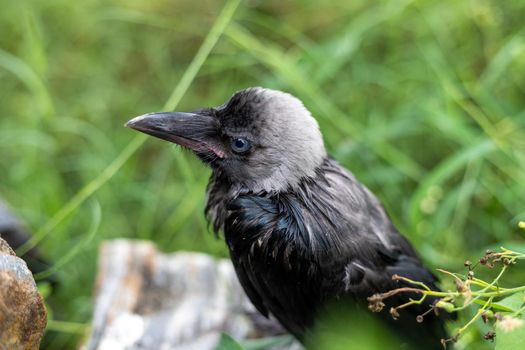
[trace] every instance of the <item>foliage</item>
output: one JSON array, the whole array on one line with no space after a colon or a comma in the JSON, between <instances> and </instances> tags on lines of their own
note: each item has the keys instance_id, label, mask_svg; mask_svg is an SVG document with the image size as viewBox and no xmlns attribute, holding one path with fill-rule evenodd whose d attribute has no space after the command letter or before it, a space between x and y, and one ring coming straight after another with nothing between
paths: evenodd
<instances>
[{"instance_id":1,"label":"foliage","mask_svg":"<svg viewBox=\"0 0 525 350\"><path fill-rule=\"evenodd\" d=\"M240 344L227 334L222 334L219 343L215 349L216 350L244 350L244 349L241 344Z\"/></svg>"},{"instance_id":2,"label":"foliage","mask_svg":"<svg viewBox=\"0 0 525 350\"><path fill-rule=\"evenodd\" d=\"M492 325L491 329L485 332L484 339L494 342L496 338L496 349L504 349L521 348L525 343L525 295L525 285L514 287L503 287L500 283L501 278L507 270L519 260L525 260L525 254L502 248L500 252L495 252L488 250L478 263L472 264L469 260L464 263L468 270L466 274L453 273L445 270L437 270L453 279L457 289L446 291L434 291L421 282L412 280L394 274L393 279L414 286L412 287L402 287L383 293L374 295L368 298L370 309L376 312L380 311L385 305L383 301L397 294L411 292L422 296L418 299L411 299L404 304L390 308L390 314L395 318L399 317L399 310L420 304L429 297L437 297L436 301L429 310L417 316L418 322L423 322L426 315L432 312L442 312L457 313L473 306L476 310L473 317L455 331L450 339L441 339L445 349L449 342L455 343L466 333L476 320L480 319L486 324ZM500 270L496 277L490 282L477 278L474 271L477 266L484 266L490 269L500 266Z\"/></svg>"},{"instance_id":3,"label":"foliage","mask_svg":"<svg viewBox=\"0 0 525 350\"><path fill-rule=\"evenodd\" d=\"M293 341L293 337L289 335L276 336L257 339L243 340L245 341L239 342L237 341L227 334L222 334L218 344L215 350L261 350L270 349L275 347L289 344Z\"/></svg>"},{"instance_id":4,"label":"foliage","mask_svg":"<svg viewBox=\"0 0 525 350\"><path fill-rule=\"evenodd\" d=\"M73 348L91 315L97 248L101 240L117 237L152 239L167 251L192 249L226 257L225 245L210 234L203 216L204 190L209 173L197 160L159 141L141 139L121 125L131 117L164 108L185 110L220 104L237 89L257 85L286 90L300 97L320 122L329 152L380 197L398 227L414 244L428 264L450 270L467 257L498 246L525 252L523 233L507 229L525 218L525 137L525 52L524 31L525 1L478 0L378 1L244 1L236 8L236 1L96 0L73 2L62 0L2 1L0 14L0 97L0 193L25 219L38 238L32 241L59 265L60 286L47 297L52 317L44 349ZM490 349L494 345L481 339L487 327L478 318L456 344L460 348ZM525 281L524 271L510 268L500 282Z\"/></svg>"}]
</instances>

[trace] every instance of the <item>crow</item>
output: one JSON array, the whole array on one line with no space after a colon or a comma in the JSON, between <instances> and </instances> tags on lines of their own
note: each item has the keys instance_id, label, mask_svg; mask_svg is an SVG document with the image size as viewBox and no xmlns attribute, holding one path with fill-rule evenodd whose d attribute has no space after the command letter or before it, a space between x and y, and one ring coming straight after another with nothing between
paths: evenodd
<instances>
[{"instance_id":1,"label":"crow","mask_svg":"<svg viewBox=\"0 0 525 350\"><path fill-rule=\"evenodd\" d=\"M222 106L200 109L191 113L171 112L150 113L130 120L125 126L179 145L190 150L213 170L207 189L206 216L216 233L223 232L237 276L246 293L259 312L266 316L273 315L295 337L303 341L327 305L340 302L353 303L366 308L366 297L400 287L391 277L397 274L423 283L437 291L436 278L423 264L409 242L398 231L375 196L348 171L327 154L318 124L300 100L288 93L257 87L238 91ZM427 349L441 349L440 339L447 338L443 316L428 314L420 324L415 316L431 308L433 300L429 298L422 304L401 312L401 318L395 322L385 310L378 316L404 338L403 342ZM408 301L409 295L397 295L391 302L395 306ZM349 324L360 320L349 315Z\"/></svg>"}]
</instances>

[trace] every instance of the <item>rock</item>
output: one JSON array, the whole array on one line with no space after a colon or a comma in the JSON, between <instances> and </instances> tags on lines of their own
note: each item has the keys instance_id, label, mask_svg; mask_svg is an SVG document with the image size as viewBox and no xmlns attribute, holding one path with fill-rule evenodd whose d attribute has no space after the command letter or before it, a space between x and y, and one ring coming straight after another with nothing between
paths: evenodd
<instances>
[{"instance_id":1,"label":"rock","mask_svg":"<svg viewBox=\"0 0 525 350\"><path fill-rule=\"evenodd\" d=\"M230 261L225 259L218 260L206 254L181 252L169 255L158 252L153 244L145 241L115 240L103 243L100 252L92 333L84 349L90 350L149 349L192 350L214 350L223 331L238 339L253 338L285 333L278 323L264 319L254 308L245 295L238 281ZM292 344L288 345L278 349L291 349ZM301 349L294 344L294 349Z\"/></svg>"},{"instance_id":2,"label":"rock","mask_svg":"<svg viewBox=\"0 0 525 350\"><path fill-rule=\"evenodd\" d=\"M38 291L31 272L24 261L16 256L14 252L4 240L0 237L0 349L25 350L39 349L40 342L47 322L47 313L42 299Z\"/></svg>"}]
</instances>

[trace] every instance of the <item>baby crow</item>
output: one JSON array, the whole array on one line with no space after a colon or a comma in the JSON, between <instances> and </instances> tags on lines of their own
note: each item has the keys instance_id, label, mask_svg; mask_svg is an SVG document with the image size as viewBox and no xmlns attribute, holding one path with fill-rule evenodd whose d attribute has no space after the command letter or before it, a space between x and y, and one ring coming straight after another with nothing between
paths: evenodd
<instances>
[{"instance_id":1,"label":"baby crow","mask_svg":"<svg viewBox=\"0 0 525 350\"><path fill-rule=\"evenodd\" d=\"M126 126L150 135L178 144L193 151L212 171L207 191L206 215L216 233L223 232L239 280L253 304L265 316L274 315L288 331L302 341L326 305L346 301L366 308L366 297L400 287L391 277L395 274L419 281L436 290L436 278L423 264L410 244L396 229L377 198L347 170L327 155L317 122L299 99L287 93L258 87L239 91L221 106L199 110L192 113L164 112L147 114L130 120ZM386 310L380 315L395 331L420 349L441 349L440 339L447 338L442 319L433 313L426 315L422 323L416 323L416 316L428 310L432 303L430 299L417 307L402 310L400 320L394 321ZM407 294L391 301L394 306L407 302ZM349 314L349 324L360 321Z\"/></svg>"}]
</instances>

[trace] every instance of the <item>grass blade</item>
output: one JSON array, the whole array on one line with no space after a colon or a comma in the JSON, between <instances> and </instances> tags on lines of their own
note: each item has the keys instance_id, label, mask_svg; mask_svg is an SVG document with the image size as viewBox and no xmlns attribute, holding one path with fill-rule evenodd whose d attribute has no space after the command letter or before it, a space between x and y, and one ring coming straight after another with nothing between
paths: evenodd
<instances>
[{"instance_id":1,"label":"grass blade","mask_svg":"<svg viewBox=\"0 0 525 350\"><path fill-rule=\"evenodd\" d=\"M74 196L27 242L17 250L17 254L22 255L37 244L49 234L62 222L74 212L91 196L112 178L145 141L148 136L141 134L137 134L132 140L112 162L102 171L100 175L85 186ZM186 70L181 79L164 105L164 109L174 110L186 92L215 45L231 20L235 11L241 0L230 0L226 4L198 51L194 58ZM2 57L2 51L0 51L0 62Z\"/></svg>"}]
</instances>

